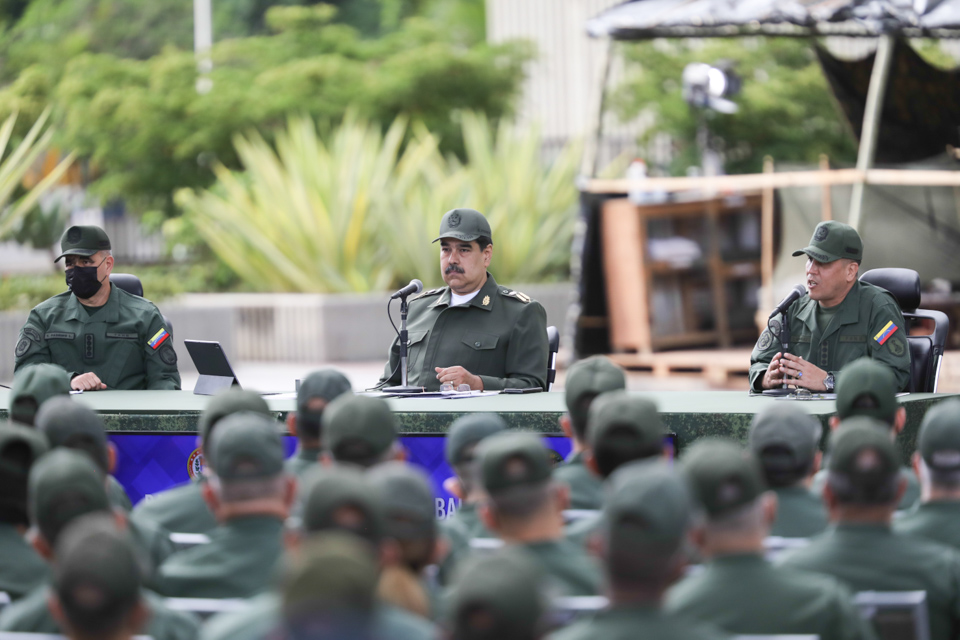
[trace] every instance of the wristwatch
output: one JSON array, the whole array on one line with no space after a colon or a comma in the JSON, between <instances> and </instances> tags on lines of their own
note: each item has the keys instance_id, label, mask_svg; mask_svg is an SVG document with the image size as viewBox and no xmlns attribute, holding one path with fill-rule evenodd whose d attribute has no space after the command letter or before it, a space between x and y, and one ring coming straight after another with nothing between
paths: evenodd
<instances>
[{"instance_id":1,"label":"wristwatch","mask_svg":"<svg viewBox=\"0 0 960 640\"><path fill-rule=\"evenodd\" d=\"M833 373L828 373L824 380L824 385L827 393L833 393L835 389L835 377Z\"/></svg>"}]
</instances>

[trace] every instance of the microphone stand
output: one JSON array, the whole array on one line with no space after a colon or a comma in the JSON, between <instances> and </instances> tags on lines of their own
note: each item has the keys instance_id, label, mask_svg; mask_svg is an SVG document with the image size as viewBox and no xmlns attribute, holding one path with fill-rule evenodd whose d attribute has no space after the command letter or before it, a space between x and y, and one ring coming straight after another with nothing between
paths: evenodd
<instances>
[{"instance_id":1,"label":"microphone stand","mask_svg":"<svg viewBox=\"0 0 960 640\"><path fill-rule=\"evenodd\" d=\"M399 334L399 346L401 381L401 386L387 387L381 390L386 393L395 393L412 394L425 392L425 387L419 386L408 386L408 339L407 320L408 310L407 295L401 295L400 302L401 324Z\"/></svg>"}]
</instances>

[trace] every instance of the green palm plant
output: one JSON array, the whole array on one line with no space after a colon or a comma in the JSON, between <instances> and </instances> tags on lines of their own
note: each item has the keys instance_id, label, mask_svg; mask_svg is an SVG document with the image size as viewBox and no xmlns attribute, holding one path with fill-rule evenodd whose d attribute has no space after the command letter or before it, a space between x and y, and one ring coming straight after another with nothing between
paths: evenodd
<instances>
[{"instance_id":1,"label":"green palm plant","mask_svg":"<svg viewBox=\"0 0 960 640\"><path fill-rule=\"evenodd\" d=\"M61 179L74 160L73 152L58 163L57 166L25 193L19 193L25 174L50 148L55 131L53 127L46 127L50 112L49 108L43 112L16 147L9 149L18 114L13 112L0 126L0 205L0 239L8 238L22 228L25 218L34 208L41 196Z\"/></svg>"}]
</instances>

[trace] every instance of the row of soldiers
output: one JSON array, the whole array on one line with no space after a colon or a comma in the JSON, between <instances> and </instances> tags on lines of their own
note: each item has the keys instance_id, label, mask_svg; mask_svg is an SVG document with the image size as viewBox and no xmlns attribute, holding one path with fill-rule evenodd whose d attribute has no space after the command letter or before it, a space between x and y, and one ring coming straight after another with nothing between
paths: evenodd
<instances>
[{"instance_id":1,"label":"row of soldiers","mask_svg":"<svg viewBox=\"0 0 960 640\"><path fill-rule=\"evenodd\" d=\"M158 640L279 638L416 639L427 638L576 640L595 637L719 638L742 634L806 634L827 640L875 637L853 606L852 593L862 591L926 591L932 639L956 638L960 629L960 401L943 401L923 418L912 474L902 468L895 440L905 421L892 372L872 360L857 361L841 371L826 463L821 467L821 426L795 403L778 401L755 416L745 449L730 440L701 439L685 450L676 465L655 404L626 390L624 372L605 358L590 358L568 371L563 427L575 444L572 458L556 469L541 437L511 431L495 413L461 417L449 427L444 453L455 475L444 486L463 501L455 516L437 523L433 489L421 470L405 463L392 412L383 400L352 394L347 379L330 369L306 377L286 426L299 439L297 454L285 461L281 427L260 395L233 389L211 399L197 426L206 466L204 478L161 494L133 508L111 473L117 460L98 415L67 395L58 368L44 364L22 370L13 383L10 424L0 426L0 586L14 601L0 613L0 631L66 633L75 638L125 638L142 632ZM241 610L216 616L203 625L168 598L244 598ZM565 596L607 596L608 607L572 622L557 611ZM772 564L764 557L770 535L811 540ZM169 532L206 534L207 543L177 551ZM564 518L570 506L597 512L571 523Z\"/></svg>"}]
</instances>

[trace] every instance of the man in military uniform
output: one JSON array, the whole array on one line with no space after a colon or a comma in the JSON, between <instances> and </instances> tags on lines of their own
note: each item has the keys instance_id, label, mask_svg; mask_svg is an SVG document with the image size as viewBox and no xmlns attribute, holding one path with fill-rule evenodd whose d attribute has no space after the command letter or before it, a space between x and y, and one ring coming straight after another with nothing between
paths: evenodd
<instances>
[{"instance_id":1,"label":"man in military uniform","mask_svg":"<svg viewBox=\"0 0 960 640\"><path fill-rule=\"evenodd\" d=\"M69 375L63 368L52 364L35 364L21 369L15 376L11 387L9 412L10 420L28 426L34 426L36 415L40 407L50 398L61 395L68 395L71 390Z\"/></svg>"},{"instance_id":2,"label":"man in military uniform","mask_svg":"<svg viewBox=\"0 0 960 640\"><path fill-rule=\"evenodd\" d=\"M542 306L524 294L499 285L487 270L493 255L492 233L489 224L483 215L473 209L454 209L443 216L437 241L441 241L441 272L447 287L427 291L411 299L409 306L408 384L436 392L443 383L451 383L456 390L463 383L475 390L500 390L506 388L546 387L549 349L546 331L546 315ZM399 343L395 338L381 383L400 384Z\"/></svg>"},{"instance_id":3,"label":"man in military uniform","mask_svg":"<svg viewBox=\"0 0 960 640\"><path fill-rule=\"evenodd\" d=\"M752 391L779 388L785 382L817 392L833 392L836 373L848 363L866 355L887 364L895 373L898 391L907 388L910 376L910 357L903 316L895 297L883 289L857 280L863 253L862 239L853 227L834 221L825 221L817 226L808 247L794 252L794 256L807 254L806 283L809 294L792 304L787 311L790 322L790 340L788 352L782 353L779 337L780 319L771 320L771 327L763 331L751 356L750 381Z\"/></svg>"},{"instance_id":4,"label":"man in military uniform","mask_svg":"<svg viewBox=\"0 0 960 640\"><path fill-rule=\"evenodd\" d=\"M131 520L138 523L152 522L168 531L178 533L208 533L218 525L202 494L203 475L199 475L194 480L159 493L151 499L141 501L132 512ZM204 455L203 462L206 467L213 467L212 458L207 454L214 429L223 418L238 412L253 412L271 418L275 417L262 397L254 392L229 387L215 395L209 402L201 415L198 426L199 451Z\"/></svg>"},{"instance_id":5,"label":"man in military uniform","mask_svg":"<svg viewBox=\"0 0 960 640\"><path fill-rule=\"evenodd\" d=\"M828 525L826 510L821 498L810 493L809 485L820 466L822 455L818 448L823 428L820 422L795 405L777 403L766 408L756 414L751 425L748 445L758 461L767 486L773 490L777 500L776 516L769 535L791 538L806 538L822 532Z\"/></svg>"},{"instance_id":6,"label":"man in military uniform","mask_svg":"<svg viewBox=\"0 0 960 640\"><path fill-rule=\"evenodd\" d=\"M282 552L283 525L294 500L296 481L284 471L284 449L277 422L257 414L244 412L232 415L222 420L212 435L210 453L216 465L203 487L204 498L221 525L209 533L210 542L174 554L159 568L156 591L170 597L205 598L241 598L254 596L268 588Z\"/></svg>"},{"instance_id":7,"label":"man in military uniform","mask_svg":"<svg viewBox=\"0 0 960 640\"><path fill-rule=\"evenodd\" d=\"M57 449L46 454L33 465L28 482L28 499L31 522L37 532L32 541L38 553L53 566L58 565L56 553L61 536L71 523L88 514L98 514L111 520L119 527L121 520L110 516L110 507L103 482L94 464L87 456L68 449ZM0 631L54 634L61 633L60 627L48 608L49 579L21 599L0 611ZM156 640L192 640L198 636L199 623L194 616L169 609L161 598L144 589L141 596L150 613L145 625L138 633L150 636Z\"/></svg>"},{"instance_id":8,"label":"man in military uniform","mask_svg":"<svg viewBox=\"0 0 960 640\"><path fill-rule=\"evenodd\" d=\"M344 394L333 400L325 411L322 420L323 444L324 450L320 458L327 464L346 463L366 468L391 460L405 460L405 452L397 439L395 415L385 400L373 397Z\"/></svg>"},{"instance_id":9,"label":"man in military uniform","mask_svg":"<svg viewBox=\"0 0 960 640\"><path fill-rule=\"evenodd\" d=\"M299 479L309 469L318 463L321 451L321 422L325 407L338 396L352 391L350 383L344 375L335 369L328 368L313 372L301 381L297 396L297 411L289 414L287 420L288 431L298 439L298 448L294 455L286 463L287 471Z\"/></svg>"},{"instance_id":10,"label":"man in military uniform","mask_svg":"<svg viewBox=\"0 0 960 640\"><path fill-rule=\"evenodd\" d=\"M949 547L920 538L898 534L891 530L892 517L906 485L899 474L900 464L898 451L877 421L866 417L848 419L832 436L828 469L829 474L824 496L833 527L813 539L807 547L790 552L782 561L785 566L834 576L854 591L926 591L931 640L955 638L960 627L960 555Z\"/></svg>"},{"instance_id":11,"label":"man in military uniform","mask_svg":"<svg viewBox=\"0 0 960 640\"><path fill-rule=\"evenodd\" d=\"M587 439L587 422L588 412L593 399L603 392L626 389L626 380L623 369L604 356L595 356L578 362L571 366L567 373L565 384L565 397L567 413L559 419L564 433L572 442L572 451L566 462L555 470L554 476L557 481L566 483L570 488L572 509L596 510L602 506L602 480L585 466L584 457L588 450Z\"/></svg>"},{"instance_id":12,"label":"man in military uniform","mask_svg":"<svg viewBox=\"0 0 960 640\"><path fill-rule=\"evenodd\" d=\"M89 391L107 389L180 389L180 381L176 356L169 331L157 307L149 301L124 291L111 284L109 277L114 265L109 238L101 228L94 226L71 226L61 238L61 254L54 262L66 257L66 282L70 290L46 300L31 311L17 341L15 371L34 363L55 363L68 370L73 389Z\"/></svg>"},{"instance_id":13,"label":"man in military uniform","mask_svg":"<svg viewBox=\"0 0 960 640\"><path fill-rule=\"evenodd\" d=\"M30 524L27 509L27 483L29 471L38 458L48 450L48 444L44 436L35 430L8 423L0 422L0 591L7 593L12 600L19 599L41 584L49 577L46 564L25 539Z\"/></svg>"},{"instance_id":14,"label":"man in military uniform","mask_svg":"<svg viewBox=\"0 0 960 640\"><path fill-rule=\"evenodd\" d=\"M673 587L667 597L666 608L674 613L708 623L736 635L816 635L822 640L865 640L873 637L853 605L851 593L837 581L826 576L770 565L764 558L764 540L776 515L777 501L774 494L766 490L758 462L732 442L715 439L697 441L687 452L681 464L683 472L706 513L706 523L694 531L693 538L705 560L704 570L686 578Z\"/></svg>"},{"instance_id":15,"label":"man in military uniform","mask_svg":"<svg viewBox=\"0 0 960 640\"><path fill-rule=\"evenodd\" d=\"M608 578L609 607L593 616L579 621L551 636L552 640L598 640L608 638L656 638L660 640L694 640L729 637L715 627L663 610L661 604L664 594L683 572L688 560L688 535L694 516L695 507L686 484L672 468L660 461L645 461L621 467L610 479L610 492L604 506L601 551ZM727 585L727 589L735 589L737 585Z\"/></svg>"},{"instance_id":16,"label":"man in military uniform","mask_svg":"<svg viewBox=\"0 0 960 640\"><path fill-rule=\"evenodd\" d=\"M602 588L599 568L580 546L564 539L562 513L568 504L568 488L552 480L552 463L540 437L529 433L505 432L488 437L479 444L477 452L480 458L481 476L488 499L481 508L480 515L485 525L509 546L516 546L527 552L544 571L550 595L597 595Z\"/></svg>"},{"instance_id":17,"label":"man in military uniform","mask_svg":"<svg viewBox=\"0 0 960 640\"><path fill-rule=\"evenodd\" d=\"M960 400L950 399L928 410L921 425L917 442L917 450L913 456L913 465L921 486L921 497L919 503L894 522L894 530L900 533L921 536L960 549Z\"/></svg>"}]
</instances>

